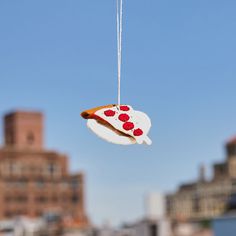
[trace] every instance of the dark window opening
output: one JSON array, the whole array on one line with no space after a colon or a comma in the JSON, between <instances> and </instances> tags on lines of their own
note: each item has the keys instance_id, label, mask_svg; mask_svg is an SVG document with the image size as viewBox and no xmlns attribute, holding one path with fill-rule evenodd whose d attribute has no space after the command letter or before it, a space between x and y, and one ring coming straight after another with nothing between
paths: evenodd
<instances>
[{"instance_id":1,"label":"dark window opening","mask_svg":"<svg viewBox=\"0 0 236 236\"><path fill-rule=\"evenodd\" d=\"M74 194L71 199L72 203L77 203L79 200L79 196L75 194Z\"/></svg>"},{"instance_id":2,"label":"dark window opening","mask_svg":"<svg viewBox=\"0 0 236 236\"><path fill-rule=\"evenodd\" d=\"M34 139L34 134L31 132L29 132L27 136L27 142L29 145L33 145L35 138Z\"/></svg>"},{"instance_id":3,"label":"dark window opening","mask_svg":"<svg viewBox=\"0 0 236 236\"><path fill-rule=\"evenodd\" d=\"M158 236L158 228L156 224L151 224L150 227L150 236Z\"/></svg>"},{"instance_id":4,"label":"dark window opening","mask_svg":"<svg viewBox=\"0 0 236 236\"><path fill-rule=\"evenodd\" d=\"M18 202L22 202L20 203L24 202L27 202L28 201L28 197L26 196L19 196L15 198L17 199L15 200Z\"/></svg>"},{"instance_id":5,"label":"dark window opening","mask_svg":"<svg viewBox=\"0 0 236 236\"><path fill-rule=\"evenodd\" d=\"M47 200L47 198L43 196L40 196L36 198L36 201L42 203L46 202Z\"/></svg>"},{"instance_id":6,"label":"dark window opening","mask_svg":"<svg viewBox=\"0 0 236 236\"><path fill-rule=\"evenodd\" d=\"M53 163L49 163L48 166L48 172L49 172L51 176L53 176L56 170L56 165Z\"/></svg>"},{"instance_id":7,"label":"dark window opening","mask_svg":"<svg viewBox=\"0 0 236 236\"><path fill-rule=\"evenodd\" d=\"M14 202L23 203L28 201L28 197L26 196L5 196L5 202L10 203L10 202Z\"/></svg>"},{"instance_id":8,"label":"dark window opening","mask_svg":"<svg viewBox=\"0 0 236 236\"><path fill-rule=\"evenodd\" d=\"M200 197L196 196L195 197L193 200L193 211L195 212L199 212L200 211L200 207L199 198Z\"/></svg>"}]
</instances>

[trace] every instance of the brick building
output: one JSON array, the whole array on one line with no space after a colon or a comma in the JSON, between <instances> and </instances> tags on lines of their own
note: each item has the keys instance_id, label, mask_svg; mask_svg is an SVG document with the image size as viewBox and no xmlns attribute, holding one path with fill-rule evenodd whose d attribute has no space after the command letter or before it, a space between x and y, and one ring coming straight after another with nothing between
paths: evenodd
<instances>
[{"instance_id":1,"label":"brick building","mask_svg":"<svg viewBox=\"0 0 236 236\"><path fill-rule=\"evenodd\" d=\"M226 211L227 207L227 203L229 199L232 195L236 193L236 138L235 138L226 143L226 160L223 162L215 163L213 167L213 178L210 180L206 180L204 172L204 167L200 168L200 172L199 178L196 182L183 184L179 188L175 193L169 194L167 196L167 213L169 217L173 220L200 220L209 219L213 218L222 214Z\"/></svg>"},{"instance_id":2,"label":"brick building","mask_svg":"<svg viewBox=\"0 0 236 236\"><path fill-rule=\"evenodd\" d=\"M68 170L68 158L66 155L44 149L43 140L43 114L36 112L30 112L18 111L7 114L4 119L4 144L0 151L0 220L13 217L19 215L25 215L31 217L35 217L40 216L45 213L53 212L61 214L81 227L86 227L88 223L85 210L84 197L84 177L82 173L79 173L71 175Z\"/></svg>"}]
</instances>

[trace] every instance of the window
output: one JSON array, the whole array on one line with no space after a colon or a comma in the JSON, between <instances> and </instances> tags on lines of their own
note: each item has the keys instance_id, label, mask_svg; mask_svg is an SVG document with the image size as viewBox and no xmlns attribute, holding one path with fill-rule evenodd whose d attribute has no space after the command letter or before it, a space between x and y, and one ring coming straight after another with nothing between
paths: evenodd
<instances>
[{"instance_id":1,"label":"window","mask_svg":"<svg viewBox=\"0 0 236 236\"><path fill-rule=\"evenodd\" d=\"M36 183L36 186L39 188L43 188L45 184L46 183L42 180L38 180Z\"/></svg>"},{"instance_id":2,"label":"window","mask_svg":"<svg viewBox=\"0 0 236 236\"><path fill-rule=\"evenodd\" d=\"M33 132L29 132L27 135L27 144L32 145L33 145L35 140Z\"/></svg>"},{"instance_id":3,"label":"window","mask_svg":"<svg viewBox=\"0 0 236 236\"><path fill-rule=\"evenodd\" d=\"M47 200L48 199L44 196L40 196L36 198L36 201L42 203L46 202Z\"/></svg>"},{"instance_id":4,"label":"window","mask_svg":"<svg viewBox=\"0 0 236 236\"><path fill-rule=\"evenodd\" d=\"M53 163L49 163L47 169L49 174L52 176L55 174L56 169L56 165Z\"/></svg>"},{"instance_id":5,"label":"window","mask_svg":"<svg viewBox=\"0 0 236 236\"><path fill-rule=\"evenodd\" d=\"M71 181L71 185L73 189L78 189L79 185L79 180L78 179L74 179Z\"/></svg>"},{"instance_id":6,"label":"window","mask_svg":"<svg viewBox=\"0 0 236 236\"><path fill-rule=\"evenodd\" d=\"M14 144L14 136L13 132L8 132L6 135L6 143L10 145L13 144Z\"/></svg>"},{"instance_id":7,"label":"window","mask_svg":"<svg viewBox=\"0 0 236 236\"><path fill-rule=\"evenodd\" d=\"M193 200L193 211L195 212L199 212L200 210L200 205L199 198L197 195Z\"/></svg>"},{"instance_id":8,"label":"window","mask_svg":"<svg viewBox=\"0 0 236 236\"><path fill-rule=\"evenodd\" d=\"M14 202L23 203L28 201L28 197L24 195L19 195L21 196L5 196L5 202L10 203L10 202Z\"/></svg>"},{"instance_id":9,"label":"window","mask_svg":"<svg viewBox=\"0 0 236 236\"><path fill-rule=\"evenodd\" d=\"M157 236L158 230L158 226L155 224L151 224L150 227L150 236Z\"/></svg>"},{"instance_id":10,"label":"window","mask_svg":"<svg viewBox=\"0 0 236 236\"><path fill-rule=\"evenodd\" d=\"M17 168L16 164L15 164L11 162L9 164L9 171L11 175L15 175L16 171L17 173Z\"/></svg>"},{"instance_id":11,"label":"window","mask_svg":"<svg viewBox=\"0 0 236 236\"><path fill-rule=\"evenodd\" d=\"M26 202L27 202L28 198L27 196L17 196L15 199L16 201L21 203Z\"/></svg>"},{"instance_id":12,"label":"window","mask_svg":"<svg viewBox=\"0 0 236 236\"><path fill-rule=\"evenodd\" d=\"M72 203L78 203L79 199L79 196L77 194L73 194L71 199Z\"/></svg>"},{"instance_id":13,"label":"window","mask_svg":"<svg viewBox=\"0 0 236 236\"><path fill-rule=\"evenodd\" d=\"M50 176L53 177L60 177L61 175L61 168L59 164L60 163L54 162L51 162L47 163L47 164L45 168L45 172L46 172L45 174Z\"/></svg>"},{"instance_id":14,"label":"window","mask_svg":"<svg viewBox=\"0 0 236 236\"><path fill-rule=\"evenodd\" d=\"M25 179L20 179L22 180L14 181L9 181L5 183L7 188L23 188L27 187L27 185L28 181Z\"/></svg>"}]
</instances>

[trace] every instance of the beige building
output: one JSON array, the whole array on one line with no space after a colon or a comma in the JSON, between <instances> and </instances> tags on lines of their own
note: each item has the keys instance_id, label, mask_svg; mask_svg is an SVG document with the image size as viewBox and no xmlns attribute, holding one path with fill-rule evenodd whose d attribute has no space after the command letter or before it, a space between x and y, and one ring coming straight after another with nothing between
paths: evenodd
<instances>
[{"instance_id":1,"label":"beige building","mask_svg":"<svg viewBox=\"0 0 236 236\"><path fill-rule=\"evenodd\" d=\"M210 219L213 217L221 215L226 210L227 206L227 202L230 196L234 193L236 193L236 137L226 144L226 158L225 162L219 163L214 164L213 177L211 180L206 180L204 171L204 167L201 167L198 181L191 183L181 185L176 193L172 194L168 194L166 198L167 204L167 213L169 217L173 220L197 220Z\"/></svg>"},{"instance_id":2,"label":"beige building","mask_svg":"<svg viewBox=\"0 0 236 236\"><path fill-rule=\"evenodd\" d=\"M86 215L84 193L84 175L81 173L69 174L69 160L66 155L53 151L45 150L43 143L44 143L43 114L36 112L30 112L18 111L7 114L4 119L4 143L0 150L0 220L14 217L19 215L23 215L34 218L50 212L58 213L70 220L71 224L75 224L80 227L86 227L89 223Z\"/></svg>"}]
</instances>

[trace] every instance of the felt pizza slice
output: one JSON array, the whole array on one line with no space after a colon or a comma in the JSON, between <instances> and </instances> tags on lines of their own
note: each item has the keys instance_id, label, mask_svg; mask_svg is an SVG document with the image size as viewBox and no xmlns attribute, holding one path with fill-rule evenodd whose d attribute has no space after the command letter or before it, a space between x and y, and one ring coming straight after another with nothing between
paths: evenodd
<instances>
[{"instance_id":1,"label":"felt pizza slice","mask_svg":"<svg viewBox=\"0 0 236 236\"><path fill-rule=\"evenodd\" d=\"M87 110L81 113L82 117L88 120L87 125L91 130L101 138L112 143L117 144L128 145L137 143L140 144L146 144L151 145L152 141L150 139L147 135L151 127L151 121L149 117L145 113L138 111L134 110L131 106L127 105L108 105Z\"/></svg>"}]
</instances>

